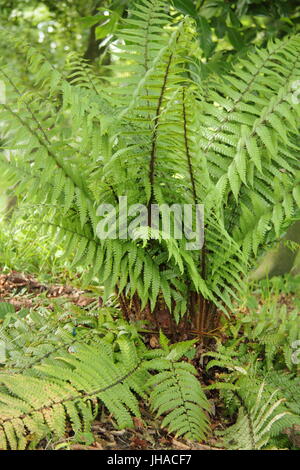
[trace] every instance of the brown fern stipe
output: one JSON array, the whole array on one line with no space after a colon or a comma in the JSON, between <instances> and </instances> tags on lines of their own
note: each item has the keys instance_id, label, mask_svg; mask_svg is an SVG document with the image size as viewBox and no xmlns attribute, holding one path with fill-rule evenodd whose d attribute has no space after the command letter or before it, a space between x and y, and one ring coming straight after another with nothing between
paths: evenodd
<instances>
[{"instance_id":1,"label":"brown fern stipe","mask_svg":"<svg viewBox=\"0 0 300 470\"><path fill-rule=\"evenodd\" d=\"M124 319L131 322L140 321L145 321L149 330L157 333L161 330L170 338L174 341L179 341L197 337L203 342L207 342L208 338L213 337L217 332L220 322L220 314L213 303L202 298L200 294L193 292L190 295L190 303L189 310L185 315L177 324L161 294L159 297L154 310L152 311L149 302L143 309L137 293L131 298L126 297L125 293L123 292L118 295L119 303Z\"/></svg>"}]
</instances>

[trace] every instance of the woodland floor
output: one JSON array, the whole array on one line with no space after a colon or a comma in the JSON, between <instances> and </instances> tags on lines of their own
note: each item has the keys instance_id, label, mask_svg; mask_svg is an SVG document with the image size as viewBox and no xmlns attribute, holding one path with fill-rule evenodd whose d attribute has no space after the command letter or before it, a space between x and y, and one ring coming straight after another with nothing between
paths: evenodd
<instances>
[{"instance_id":1,"label":"woodland floor","mask_svg":"<svg viewBox=\"0 0 300 470\"><path fill-rule=\"evenodd\" d=\"M95 421L92 430L94 438L94 443L90 445L73 444L70 436L59 442L43 442L40 449L68 448L74 450L84 449L89 450L168 450L172 449L181 450L220 450L217 440L213 437L203 444L194 443L181 439L176 439L166 431L160 428L160 420L154 418L142 405L142 419L134 418L134 428L127 430L117 430L111 417L103 409L100 421ZM66 311L71 304L75 305L84 309L91 309L101 305L101 298L95 291L87 290L81 290L71 285L56 284L50 285L39 282L31 275L13 271L4 273L0 271L0 302L8 302L12 304L17 312L25 308L37 309L42 306L53 310L58 303ZM212 425L212 430L222 430L230 424L223 418L223 408L217 397L211 396L210 400L215 410ZM289 295L281 294L278 301L292 307L294 299ZM200 376L209 383L209 378L205 376L204 370L198 367ZM147 343L155 345L155 338L146 338ZM246 314L248 309L241 310Z\"/></svg>"}]
</instances>

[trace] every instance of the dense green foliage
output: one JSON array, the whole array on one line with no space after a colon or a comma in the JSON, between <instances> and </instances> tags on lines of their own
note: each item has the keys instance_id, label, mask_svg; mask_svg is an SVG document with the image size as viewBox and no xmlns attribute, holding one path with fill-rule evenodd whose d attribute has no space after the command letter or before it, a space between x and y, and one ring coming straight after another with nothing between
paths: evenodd
<instances>
[{"instance_id":1,"label":"dense green foliage","mask_svg":"<svg viewBox=\"0 0 300 470\"><path fill-rule=\"evenodd\" d=\"M120 428L132 426L132 417L141 417L139 399L162 419L162 427L187 439L204 440L209 433L209 414L214 412L207 394L217 389L226 408L227 429L221 433L221 446L234 449L256 449L288 446L286 430L300 425L298 364L293 360L292 345L300 341L299 306L294 310L269 302L248 304L246 312L233 315L246 292L248 274L263 250L277 242L300 216L299 126L300 37L298 32L299 8L294 2L285 2L285 9L277 2L222 2L142 0L134 2L75 2L71 11L68 2L40 4L30 0L27 9L4 2L11 16L0 31L1 37L17 51L10 62L4 52L0 69L1 85L5 83L6 99L0 103L1 172L7 189L18 197L18 210L6 215L12 219L0 235L0 247L6 245L0 261L7 266L34 269L44 263L48 271L82 272L81 284L103 286L103 304L113 295L124 317L112 317L103 308L75 321L71 314L66 316L41 308L16 312L9 303L0 304L0 449L22 449L36 446L44 438L62 439L69 428L75 442L92 442L91 424L104 406ZM205 206L203 249L188 250L189 234L165 238L162 214L158 228L152 228L151 204ZM118 218L120 197L127 196L128 206L144 204L148 227L131 227L132 238L120 235L112 238L99 236L100 204L115 206ZM199 351L203 352L205 335L217 338L215 349L202 355L201 366L209 385L199 382ZM159 335L160 347L149 351L143 340L140 325ZM34 27L43 20L53 36L38 46ZM171 344L166 335L176 339L200 337L201 349L195 349L196 339ZM16 34L25 28L27 43ZM6 27L13 24L12 33Z\"/></svg>"},{"instance_id":2,"label":"dense green foliage","mask_svg":"<svg viewBox=\"0 0 300 470\"><path fill-rule=\"evenodd\" d=\"M217 351L206 353L212 358L208 364L206 369L217 371L216 382L207 388L220 390L230 416L238 412L238 417L236 423L225 431L224 435L226 446L230 448L258 449L268 444L277 447L287 445L287 438L284 438L283 431L300 425L299 388L299 367L296 359L298 350L292 348L293 344L300 344L300 328L299 305L292 311L287 311L286 305L281 305L276 296L276 281L269 289L263 288L262 298L266 301L262 305L258 304L256 298L252 296L248 297L250 311L247 315L240 313L227 325L226 334L228 339L224 344L218 343ZM286 290L293 289L292 281L288 281ZM276 278L277 283L283 284L282 280Z\"/></svg>"},{"instance_id":3,"label":"dense green foliage","mask_svg":"<svg viewBox=\"0 0 300 470\"><path fill-rule=\"evenodd\" d=\"M292 101L293 84L300 74L298 55L299 37L295 36L271 43L266 50L260 50L237 62L230 74L199 87L186 74L187 50L187 45L194 35L192 23L185 21L172 31L170 19L162 13L163 5L155 0L139 5L118 35L126 44L119 47L121 59L113 69L115 75L109 79L116 85L121 81L123 86L103 87L87 66L79 60L70 59L71 74L67 82L38 52L31 48L27 53L30 70L34 74L39 93L24 93L2 68L1 73L17 99L18 111L9 103L2 105L2 118L9 127L6 146L10 151L10 160L2 162L8 167L8 174L22 175L18 191L26 190L28 202L40 205L36 211L40 224L64 238L65 256L73 256L73 264L81 262L90 267L89 276L98 275L105 284L108 294L115 286L132 296L137 293L143 310L148 303L153 311L161 290L168 309L174 310L177 321L186 310L191 292L197 292L220 307L231 307L231 299L242 286L240 279L247 271L251 252L256 254L260 245L274 240L291 220L299 203L299 179L297 133L298 105ZM199 260L199 253L185 250L185 240L152 240L160 234L147 234L152 243L123 240L99 240L96 233L97 219L96 211L99 203L115 203L118 196L128 196L128 203L205 204L206 243Z\"/></svg>"},{"instance_id":4,"label":"dense green foliage","mask_svg":"<svg viewBox=\"0 0 300 470\"><path fill-rule=\"evenodd\" d=\"M62 321L55 315L33 312L22 319L12 314L0 334L0 361L6 368L0 372L0 448L24 449L28 443L36 444L42 439L51 435L58 439L64 436L67 422L71 423L75 440L86 442L91 438L90 427L98 412L98 404L104 404L113 415L120 428L132 426L132 415L140 417L137 395L149 400L151 406L159 416L168 412L162 424L178 434L193 439L203 438L208 429L208 419L205 413L211 408L195 376L196 370L189 364L179 361L192 346L193 342L178 343L170 347L165 337L161 334L162 350L147 351L134 327L122 322L112 322L107 314L100 317L97 328L90 330L83 327L74 327L69 318ZM22 342L15 342L21 336Z\"/></svg>"},{"instance_id":5,"label":"dense green foliage","mask_svg":"<svg viewBox=\"0 0 300 470\"><path fill-rule=\"evenodd\" d=\"M196 370L187 359L195 356L194 340L170 345L164 334L160 334L160 349L148 350L135 326L115 317L116 310L103 308L98 311L74 309L75 315L71 315L67 306L64 315L59 307L52 313L46 308L15 313L10 304L2 304L0 318L4 319L0 332L1 426L1 448L19 449L36 445L44 438L60 441L71 424L73 441L88 443L94 440L89 428L103 406L112 413L119 427L132 427L131 415L139 417L138 395L156 414L164 416L161 426L191 439L202 439L209 433L207 412L212 413L212 408L195 376ZM270 292L272 296L271 304L260 309L249 296L247 301L252 308L247 315L238 314L226 328L227 342L222 345L220 341L216 349L201 357L206 364L206 356L212 357L205 368L214 382L205 388L207 393L218 389L225 405L229 423L234 423L221 433L217 431L222 447L240 449L254 449L289 446L286 431L300 424L298 365L291 361L291 342L299 338L299 316L295 312L288 315L276 300L275 285Z\"/></svg>"}]
</instances>

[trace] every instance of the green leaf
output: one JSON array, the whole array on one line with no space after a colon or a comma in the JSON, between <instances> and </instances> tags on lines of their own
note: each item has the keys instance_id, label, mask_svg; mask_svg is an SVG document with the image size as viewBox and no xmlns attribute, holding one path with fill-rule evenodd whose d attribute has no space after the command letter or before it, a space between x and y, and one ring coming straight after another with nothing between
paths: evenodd
<instances>
[{"instance_id":1,"label":"green leaf","mask_svg":"<svg viewBox=\"0 0 300 470\"><path fill-rule=\"evenodd\" d=\"M197 27L200 37L199 36L200 45L203 51L206 58L208 58L212 53L216 45L213 41L212 38L212 31L210 26L209 23L206 18L199 16L197 19Z\"/></svg>"},{"instance_id":2,"label":"green leaf","mask_svg":"<svg viewBox=\"0 0 300 470\"><path fill-rule=\"evenodd\" d=\"M192 0L173 0L174 7L183 13L183 14L188 15L194 18L195 19L197 19L198 14L194 4L194 1Z\"/></svg>"},{"instance_id":3,"label":"green leaf","mask_svg":"<svg viewBox=\"0 0 300 470\"><path fill-rule=\"evenodd\" d=\"M227 31L228 38L232 46L238 51L239 51L245 46L244 41L242 36L236 29L232 28L228 28Z\"/></svg>"},{"instance_id":4,"label":"green leaf","mask_svg":"<svg viewBox=\"0 0 300 470\"><path fill-rule=\"evenodd\" d=\"M102 15L97 15L93 16L89 16L83 17L79 19L80 24L85 28L90 28L96 24L101 20Z\"/></svg>"},{"instance_id":5,"label":"green leaf","mask_svg":"<svg viewBox=\"0 0 300 470\"><path fill-rule=\"evenodd\" d=\"M118 12L117 11L105 10L109 12L109 16L101 15L101 18L102 24L96 27L96 32L95 30L96 38L97 39L103 39L114 32L117 26L120 16Z\"/></svg>"}]
</instances>

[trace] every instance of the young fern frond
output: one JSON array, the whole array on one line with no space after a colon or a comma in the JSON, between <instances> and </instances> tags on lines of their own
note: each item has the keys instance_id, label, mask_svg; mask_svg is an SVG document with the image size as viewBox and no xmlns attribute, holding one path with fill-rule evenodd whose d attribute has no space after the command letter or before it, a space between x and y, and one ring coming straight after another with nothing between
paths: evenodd
<instances>
[{"instance_id":1,"label":"young fern frond","mask_svg":"<svg viewBox=\"0 0 300 470\"><path fill-rule=\"evenodd\" d=\"M283 400L278 400L274 401L275 391L266 402L263 397L264 385L263 383L258 392L257 399L254 405L250 408L245 405L241 399L241 405L236 423L227 429L223 434L224 443L226 448L232 450L259 450L267 444L269 440L272 427L275 423L283 419L288 413L287 411L279 412L277 411Z\"/></svg>"},{"instance_id":2,"label":"young fern frond","mask_svg":"<svg viewBox=\"0 0 300 470\"><path fill-rule=\"evenodd\" d=\"M287 430L299 425L300 421L299 392L299 378L297 372L297 364L293 363L291 355L291 345L299 336L299 317L298 312L287 313L283 305L275 310L269 305L263 305L260 311L241 315L233 324L229 326L231 338L225 345L219 345L216 351L206 353L212 358L207 365L207 369L211 371L216 367L217 381L207 387L208 390L219 390L221 398L225 403L229 415L235 419L235 424L226 430L224 435L226 447L252 449L265 447L271 440L280 436ZM291 372L287 374L287 367ZM238 412L237 421L235 418Z\"/></svg>"},{"instance_id":3,"label":"young fern frond","mask_svg":"<svg viewBox=\"0 0 300 470\"><path fill-rule=\"evenodd\" d=\"M175 432L177 436L183 436L186 438L194 440L202 440L208 432L208 413L210 410L210 404L201 388L200 384L196 377L196 369L189 363L182 361L178 362L182 357L192 346L193 342L178 343L170 348L166 339L161 332L161 343L163 346L163 350L147 353L149 360L146 365L147 369L157 372L147 383L153 390L150 395L151 406L158 416L164 416L162 423L162 427L167 427L171 432Z\"/></svg>"}]
</instances>

